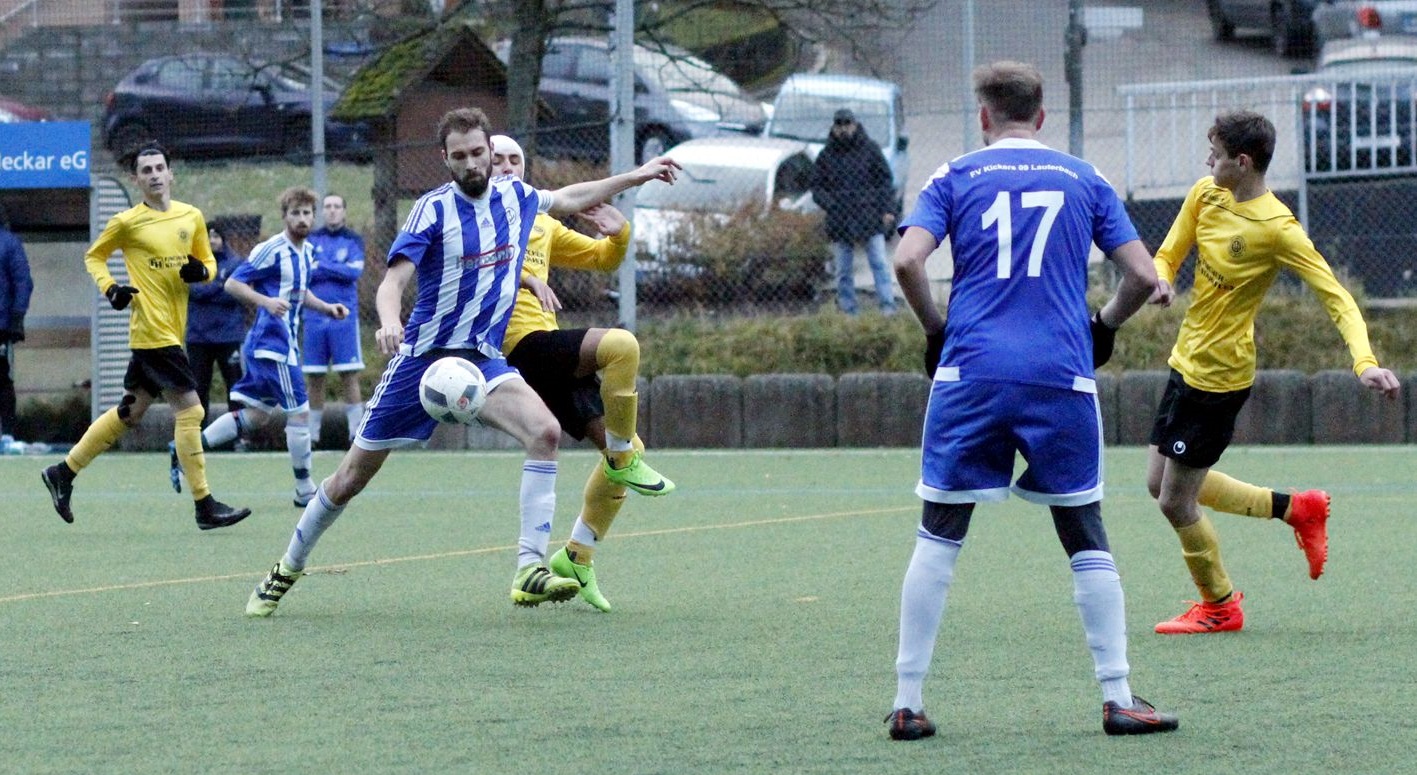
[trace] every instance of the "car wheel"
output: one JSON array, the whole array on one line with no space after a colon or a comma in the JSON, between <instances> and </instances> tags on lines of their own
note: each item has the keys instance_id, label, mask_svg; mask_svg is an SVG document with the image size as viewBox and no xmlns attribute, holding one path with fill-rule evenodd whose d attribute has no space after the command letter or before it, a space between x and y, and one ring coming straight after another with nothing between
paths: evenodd
<instances>
[{"instance_id":1,"label":"car wheel","mask_svg":"<svg viewBox=\"0 0 1417 775\"><path fill-rule=\"evenodd\" d=\"M140 143L155 139L147 126L137 122L130 122L119 126L109 136L108 145L111 152L116 157Z\"/></svg>"},{"instance_id":2,"label":"car wheel","mask_svg":"<svg viewBox=\"0 0 1417 775\"><path fill-rule=\"evenodd\" d=\"M637 159L639 164L643 164L656 157L663 155L673 145L673 140L663 129L652 128L645 131L638 141Z\"/></svg>"},{"instance_id":3,"label":"car wheel","mask_svg":"<svg viewBox=\"0 0 1417 775\"><path fill-rule=\"evenodd\" d=\"M1213 39L1219 41L1231 40L1234 35L1234 26L1226 18L1217 0L1207 0L1208 13Z\"/></svg>"}]
</instances>

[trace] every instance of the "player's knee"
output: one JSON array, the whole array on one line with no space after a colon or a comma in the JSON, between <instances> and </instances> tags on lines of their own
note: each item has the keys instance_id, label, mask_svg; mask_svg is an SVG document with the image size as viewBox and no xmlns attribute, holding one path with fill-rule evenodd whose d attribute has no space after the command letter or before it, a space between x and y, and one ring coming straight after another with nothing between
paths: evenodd
<instances>
[{"instance_id":1,"label":"player's knee","mask_svg":"<svg viewBox=\"0 0 1417 775\"><path fill-rule=\"evenodd\" d=\"M626 329L607 329L596 349L597 359L602 367L617 363L633 363L637 366L640 355L640 349L636 337Z\"/></svg>"},{"instance_id":2,"label":"player's knee","mask_svg":"<svg viewBox=\"0 0 1417 775\"><path fill-rule=\"evenodd\" d=\"M1099 501L1079 506L1054 506L1050 508L1054 521L1057 534L1067 555L1071 557L1082 551L1110 551L1109 545L1101 516L1101 503Z\"/></svg>"},{"instance_id":3,"label":"player's knee","mask_svg":"<svg viewBox=\"0 0 1417 775\"><path fill-rule=\"evenodd\" d=\"M963 541L966 535L975 503L938 503L925 501L922 512L921 527L933 536L957 542Z\"/></svg>"},{"instance_id":4,"label":"player's knee","mask_svg":"<svg viewBox=\"0 0 1417 775\"><path fill-rule=\"evenodd\" d=\"M174 422L177 427L187 427L200 429L203 420L205 416L205 412L201 404L195 404L191 406L174 412Z\"/></svg>"},{"instance_id":5,"label":"player's knee","mask_svg":"<svg viewBox=\"0 0 1417 775\"><path fill-rule=\"evenodd\" d=\"M125 393L120 400L116 410L118 419L126 425L133 427L141 418L144 412L144 408L137 407L137 397L131 393Z\"/></svg>"},{"instance_id":6,"label":"player's knee","mask_svg":"<svg viewBox=\"0 0 1417 775\"><path fill-rule=\"evenodd\" d=\"M562 428L554 416L547 412L545 418L537 422L532 431L528 450L543 453L549 452L554 454L558 448L562 434Z\"/></svg>"}]
</instances>

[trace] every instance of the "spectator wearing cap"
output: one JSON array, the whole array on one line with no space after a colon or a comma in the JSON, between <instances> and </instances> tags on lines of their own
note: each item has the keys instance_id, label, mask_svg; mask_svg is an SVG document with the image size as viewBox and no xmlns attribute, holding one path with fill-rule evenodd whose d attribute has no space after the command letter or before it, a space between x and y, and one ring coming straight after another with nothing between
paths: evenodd
<instances>
[{"instance_id":1,"label":"spectator wearing cap","mask_svg":"<svg viewBox=\"0 0 1417 775\"><path fill-rule=\"evenodd\" d=\"M858 311L854 280L854 262L857 245L864 247L874 281L880 312L894 315L896 306L893 282L885 258L885 232L896 223L891 170L882 152L848 108L836 111L827 142L815 161L811 186L814 201L825 212L825 228L835 256L838 307L846 314L855 315Z\"/></svg>"}]
</instances>

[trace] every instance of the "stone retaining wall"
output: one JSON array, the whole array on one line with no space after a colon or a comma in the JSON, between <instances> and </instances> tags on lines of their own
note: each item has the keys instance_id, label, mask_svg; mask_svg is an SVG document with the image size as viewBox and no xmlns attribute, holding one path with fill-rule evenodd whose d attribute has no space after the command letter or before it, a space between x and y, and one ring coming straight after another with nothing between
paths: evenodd
<instances>
[{"instance_id":1,"label":"stone retaining wall","mask_svg":"<svg viewBox=\"0 0 1417 775\"><path fill-rule=\"evenodd\" d=\"M856 373L835 378L817 374L766 374L741 378L729 375L670 375L640 381L639 432L648 446L660 448L719 448L910 447L918 445L930 383L923 375L895 373ZM1236 422L1236 444L1394 444L1417 442L1417 399L1406 387L1400 400L1389 401L1363 388L1350 371L1327 371L1307 376L1294 370L1260 371L1250 399ZM1098 375L1098 396L1108 445L1144 445L1148 440L1154 411L1169 374L1163 370ZM518 443L508 435L483 427L442 426L428 446L434 449L518 449ZM150 409L139 428L122 438L118 447L125 450L163 450L172 434L171 412L163 404ZM348 434L341 404L327 404L319 449L343 448ZM277 421L259 428L252 446L258 449L284 449L283 425ZM1404 385L1417 385L1417 373L1404 376ZM566 437L566 447L588 445Z\"/></svg>"}]
</instances>

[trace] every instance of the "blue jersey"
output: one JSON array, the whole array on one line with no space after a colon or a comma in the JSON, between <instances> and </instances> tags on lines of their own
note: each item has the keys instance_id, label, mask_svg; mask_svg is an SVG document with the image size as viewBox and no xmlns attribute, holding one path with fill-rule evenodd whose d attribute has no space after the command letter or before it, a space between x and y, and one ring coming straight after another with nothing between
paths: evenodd
<instances>
[{"instance_id":1,"label":"blue jersey","mask_svg":"<svg viewBox=\"0 0 1417 775\"><path fill-rule=\"evenodd\" d=\"M347 227L334 230L324 227L311 232L307 240L313 247L314 262L310 275L310 290L317 297L331 304L342 303L349 309L352 317L357 316L358 300L358 285L365 263L364 242L360 235Z\"/></svg>"},{"instance_id":2,"label":"blue jersey","mask_svg":"<svg viewBox=\"0 0 1417 775\"><path fill-rule=\"evenodd\" d=\"M259 308L256 319L247 337L247 348L255 357L299 365L299 321L308 285L313 250L307 240L298 248L282 232L254 247L247 262L238 266L232 274L232 278L247 284L260 294L275 298L282 298L289 302L291 308L282 316L274 315L264 308Z\"/></svg>"},{"instance_id":3,"label":"blue jersey","mask_svg":"<svg viewBox=\"0 0 1417 775\"><path fill-rule=\"evenodd\" d=\"M501 358L500 350L520 284L521 268L535 215L551 207L551 192L537 190L515 179L500 179L491 183L485 195L473 201L450 182L420 197L389 250L389 265L400 256L414 263L418 286L414 307L404 331L404 344L400 352L422 355L434 349L474 349L491 358Z\"/></svg>"},{"instance_id":4,"label":"blue jersey","mask_svg":"<svg viewBox=\"0 0 1417 775\"><path fill-rule=\"evenodd\" d=\"M1105 253L1139 237L1112 185L1089 163L1030 140L1006 139L955 159L939 169L920 193L913 213L901 223L901 232L912 225L926 229L939 241L950 240L954 266L941 364L954 379L1003 381L1072 389L1078 378L1091 379L1094 373L1087 301L1088 263L1093 243Z\"/></svg>"}]
</instances>

